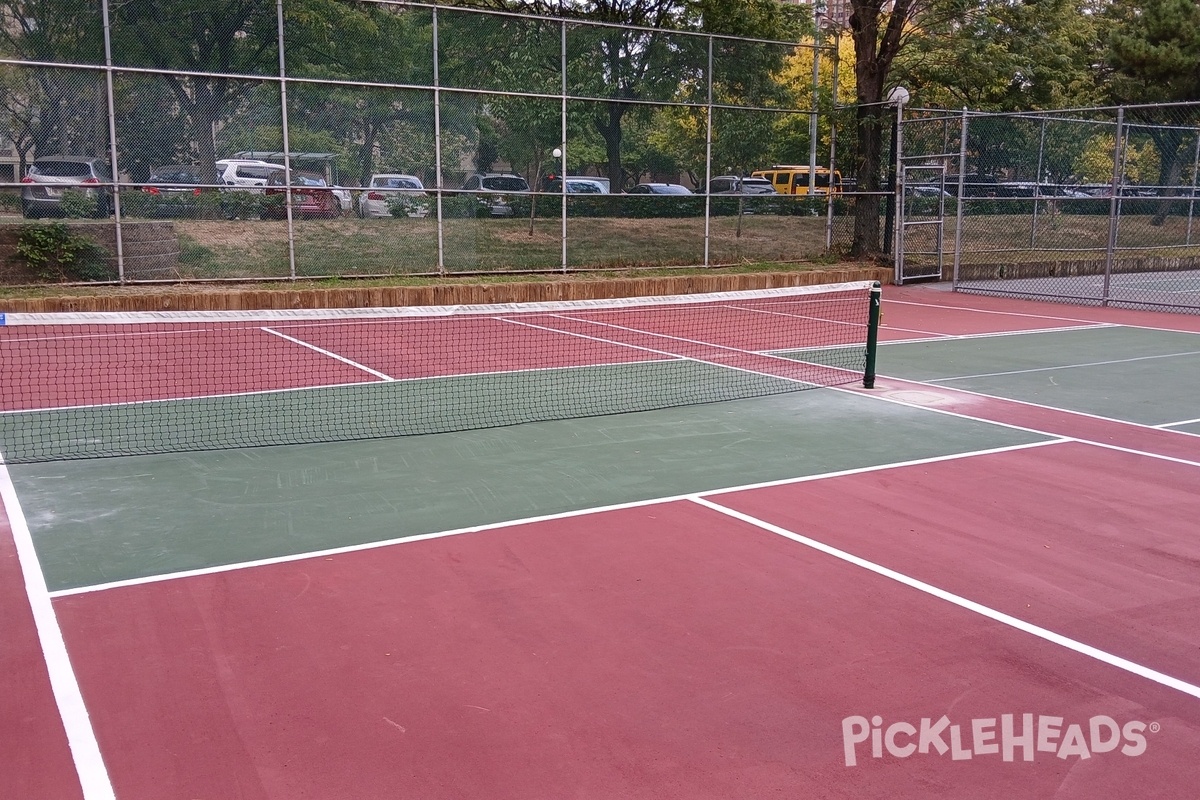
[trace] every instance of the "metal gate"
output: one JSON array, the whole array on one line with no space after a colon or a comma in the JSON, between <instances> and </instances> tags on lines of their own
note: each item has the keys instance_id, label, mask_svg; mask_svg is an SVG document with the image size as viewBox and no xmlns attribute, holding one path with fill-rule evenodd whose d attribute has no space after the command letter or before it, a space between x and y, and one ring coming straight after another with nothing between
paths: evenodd
<instances>
[{"instance_id":1,"label":"metal gate","mask_svg":"<svg viewBox=\"0 0 1200 800\"><path fill-rule=\"evenodd\" d=\"M905 119L903 107L898 107L895 123L893 176L894 196L891 200L895 219L893 248L895 269L894 281L898 284L916 281L941 280L945 274L946 246L946 208L957 200L947 187L947 176L955 173L958 162L960 119L943 113L919 112Z\"/></svg>"},{"instance_id":2,"label":"metal gate","mask_svg":"<svg viewBox=\"0 0 1200 800\"><path fill-rule=\"evenodd\" d=\"M946 189L946 171L944 166L922 166L902 165L896 190L897 224L897 251L895 283L901 284L918 280L940 280L943 274L944 262L944 239L946 203L953 198Z\"/></svg>"}]
</instances>

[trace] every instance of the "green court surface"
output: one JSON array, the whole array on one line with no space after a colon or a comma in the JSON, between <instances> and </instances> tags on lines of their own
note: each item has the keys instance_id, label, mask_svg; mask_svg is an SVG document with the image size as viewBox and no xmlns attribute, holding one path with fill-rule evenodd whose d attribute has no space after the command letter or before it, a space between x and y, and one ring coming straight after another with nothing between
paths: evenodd
<instances>
[{"instance_id":1,"label":"green court surface","mask_svg":"<svg viewBox=\"0 0 1200 800\"><path fill-rule=\"evenodd\" d=\"M1178 422L1200 418L1200 337L1195 334L1126 327L1099 327L1075 330L889 344L881 348L879 359L881 374L1150 425Z\"/></svg>"},{"instance_id":2,"label":"green court surface","mask_svg":"<svg viewBox=\"0 0 1200 800\"><path fill-rule=\"evenodd\" d=\"M359 441L15 465L9 468L25 510L51 591L59 590L662 497L1041 441L1039 434L919 410L852 393L823 389L724 403L463 432Z\"/></svg>"}]
</instances>

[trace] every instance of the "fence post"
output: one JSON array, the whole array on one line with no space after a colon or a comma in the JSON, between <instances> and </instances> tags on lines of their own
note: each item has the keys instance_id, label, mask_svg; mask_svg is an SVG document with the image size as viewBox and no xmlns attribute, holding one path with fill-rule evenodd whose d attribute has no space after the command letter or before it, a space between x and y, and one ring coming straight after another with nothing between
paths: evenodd
<instances>
[{"instance_id":1,"label":"fence post","mask_svg":"<svg viewBox=\"0 0 1200 800\"><path fill-rule=\"evenodd\" d=\"M956 212L955 235L953 253L952 288L957 289L959 282L959 273L961 261L964 207L965 178L967 166L966 162L968 146L969 119L967 109L964 105L962 110L958 172L958 186L956 194Z\"/></svg>"},{"instance_id":2,"label":"fence post","mask_svg":"<svg viewBox=\"0 0 1200 800\"><path fill-rule=\"evenodd\" d=\"M1118 233L1121 185L1123 181L1124 161L1124 107L1118 107L1113 157L1113 171L1110 192L1110 210L1108 240L1106 250L1101 304L1107 306L1110 298L1111 278Z\"/></svg>"},{"instance_id":3,"label":"fence post","mask_svg":"<svg viewBox=\"0 0 1200 800\"><path fill-rule=\"evenodd\" d=\"M711 185L713 128L713 38L710 34L707 38L707 84L706 107L706 145L704 179L704 234L703 265L707 268L710 264L711 207L710 189ZM740 235L741 217L739 212L737 224Z\"/></svg>"},{"instance_id":4,"label":"fence post","mask_svg":"<svg viewBox=\"0 0 1200 800\"><path fill-rule=\"evenodd\" d=\"M559 170L560 185L561 243L561 268L563 275L568 272L568 206L567 159L568 150L567 143L568 121L567 97L568 91L567 60L567 34L566 19L560 21L560 71L561 75L560 124L561 159ZM535 182L535 190L540 191L542 187ZM539 176L534 176L536 182Z\"/></svg>"},{"instance_id":5,"label":"fence post","mask_svg":"<svg viewBox=\"0 0 1200 800\"><path fill-rule=\"evenodd\" d=\"M1196 129L1194 132L1196 136L1196 144L1194 153L1192 178L1189 196L1188 211L1188 217L1185 244L1190 245L1191 241L1197 185L1197 170L1200 169L1200 129Z\"/></svg>"},{"instance_id":6,"label":"fence post","mask_svg":"<svg viewBox=\"0 0 1200 800\"><path fill-rule=\"evenodd\" d=\"M445 275L444 210L443 202L444 192L444 184L440 106L439 35L439 27L438 6L432 7L431 25L432 31L432 74L434 109L434 140L437 223L437 272L441 275Z\"/></svg>"},{"instance_id":7,"label":"fence post","mask_svg":"<svg viewBox=\"0 0 1200 800\"><path fill-rule=\"evenodd\" d=\"M102 7L105 56L105 75L107 111L109 135L109 155L113 185L113 208L115 224L114 233L117 263L117 275L119 283L125 283L125 268L123 246L123 235L119 185L120 181L119 165L117 159L117 130L115 118L115 104L113 84L113 72L110 10L108 0L103 0Z\"/></svg>"},{"instance_id":8,"label":"fence post","mask_svg":"<svg viewBox=\"0 0 1200 800\"><path fill-rule=\"evenodd\" d=\"M287 90L287 79L285 57L283 0L276 0L277 39L280 87L282 144L284 152L285 182L285 208L286 214L289 272L289 277L294 280L297 276L296 272L294 223L292 209L292 196L290 187L292 183Z\"/></svg>"},{"instance_id":9,"label":"fence post","mask_svg":"<svg viewBox=\"0 0 1200 800\"><path fill-rule=\"evenodd\" d=\"M1031 226L1030 248L1035 249L1038 229L1038 218L1041 193L1041 183L1043 170L1047 120L1044 116L1041 120L1040 130L1039 147L1035 177L1034 191L1033 214Z\"/></svg>"}]
</instances>

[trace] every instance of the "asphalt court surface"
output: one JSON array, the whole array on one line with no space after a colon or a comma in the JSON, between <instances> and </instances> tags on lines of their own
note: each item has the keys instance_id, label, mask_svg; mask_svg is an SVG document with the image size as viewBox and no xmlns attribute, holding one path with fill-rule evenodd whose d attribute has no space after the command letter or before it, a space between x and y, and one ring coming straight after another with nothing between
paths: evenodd
<instances>
[{"instance_id":1,"label":"asphalt court surface","mask_svg":"<svg viewBox=\"0 0 1200 800\"><path fill-rule=\"evenodd\" d=\"M371 796L521 800L550 791L590 798L731 797L1048 798L1185 797L1200 733L1195 519L1200 518L1199 400L1200 334L1168 329L1175 319L887 287L879 375L919 383L898 390L826 389L684 408L394 439L14 465L7 467L47 586L29 602L56 611L108 773L75 759L88 800L115 786L117 798ZM849 712L905 720L946 713L962 724L1022 710L1083 721L1100 714L1158 725L1144 757L1053 758L1013 764L991 757L873 758L863 743L856 769L844 764L840 726ZM1170 437L1184 458L1051 437L1034 425L1002 424L990 396L1130 422L1148 448ZM0 704L9 719L62 718L78 738L80 721L39 687L31 631L20 628L9 640L24 643L0 659L15 687ZM59 785L26 800L75 798L55 724L13 739L16 764L52 764ZM36 765L0 778L0 788L51 782ZM946 414L936 398L963 389L980 397ZM1090 419L1088 431L1131 426ZM52 672L66 659L46 654Z\"/></svg>"}]
</instances>

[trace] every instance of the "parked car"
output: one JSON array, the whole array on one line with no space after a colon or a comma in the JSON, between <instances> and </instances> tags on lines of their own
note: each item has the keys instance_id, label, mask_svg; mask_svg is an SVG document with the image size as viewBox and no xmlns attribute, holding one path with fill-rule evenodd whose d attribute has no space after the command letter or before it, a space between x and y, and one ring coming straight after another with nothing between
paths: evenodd
<instances>
[{"instance_id":1,"label":"parked car","mask_svg":"<svg viewBox=\"0 0 1200 800\"><path fill-rule=\"evenodd\" d=\"M680 195L689 195L693 194L691 190L684 186L678 184L664 183L644 183L633 186L627 193L632 194Z\"/></svg>"},{"instance_id":2,"label":"parked car","mask_svg":"<svg viewBox=\"0 0 1200 800\"><path fill-rule=\"evenodd\" d=\"M319 173L291 171L291 188L289 189L284 171L272 172L265 190L265 198L262 214L264 218L286 218L286 197L290 194L293 216L312 218L334 218L341 215L341 203L323 176Z\"/></svg>"},{"instance_id":3,"label":"parked car","mask_svg":"<svg viewBox=\"0 0 1200 800\"><path fill-rule=\"evenodd\" d=\"M205 182L201 174L201 168L194 165L167 165L154 168L146 184L141 187L142 192L150 196L150 212L155 216L165 217L184 216L194 216L198 210L201 191L200 185Z\"/></svg>"},{"instance_id":4,"label":"parked car","mask_svg":"<svg viewBox=\"0 0 1200 800\"><path fill-rule=\"evenodd\" d=\"M609 194L609 179L586 176L566 176L566 192L576 194ZM541 191L558 193L562 193L562 176L548 175L543 178Z\"/></svg>"},{"instance_id":5,"label":"parked car","mask_svg":"<svg viewBox=\"0 0 1200 800\"><path fill-rule=\"evenodd\" d=\"M775 165L767 169L753 171L752 177L764 179L772 183L778 194L809 195L810 175L813 187L812 195L840 195L844 188L840 172L823 166L818 166L812 171L808 165Z\"/></svg>"},{"instance_id":6,"label":"parked car","mask_svg":"<svg viewBox=\"0 0 1200 800\"><path fill-rule=\"evenodd\" d=\"M521 176L510 173L478 173L468 177L464 183L462 190L476 194L480 202L493 217L512 217L515 212L513 207L511 194L529 192L530 188L527 181Z\"/></svg>"},{"instance_id":7,"label":"parked car","mask_svg":"<svg viewBox=\"0 0 1200 800\"><path fill-rule=\"evenodd\" d=\"M755 195L772 194L778 194L770 181L763 178L731 176L720 176L709 180L709 193L714 194Z\"/></svg>"},{"instance_id":8,"label":"parked car","mask_svg":"<svg viewBox=\"0 0 1200 800\"><path fill-rule=\"evenodd\" d=\"M353 209L353 195L351 191L337 184L332 184L332 191L339 204L341 213L347 213Z\"/></svg>"},{"instance_id":9,"label":"parked car","mask_svg":"<svg viewBox=\"0 0 1200 800\"><path fill-rule=\"evenodd\" d=\"M942 198L953 199L953 195L950 192L933 185L910 185L905 186L905 192L908 197L925 198Z\"/></svg>"},{"instance_id":10,"label":"parked car","mask_svg":"<svg viewBox=\"0 0 1200 800\"><path fill-rule=\"evenodd\" d=\"M402 208L408 217L426 217L429 213L429 200L422 182L417 176L394 173L373 174L367 189L359 195L357 206L357 216L364 218L386 218L394 216L392 206Z\"/></svg>"},{"instance_id":11,"label":"parked car","mask_svg":"<svg viewBox=\"0 0 1200 800\"><path fill-rule=\"evenodd\" d=\"M36 157L22 180L21 197L22 210L25 217L62 216L70 210L64 210L62 203L64 194L71 191L79 193L92 201L91 216L98 218L108 218L112 208L112 173L107 162L99 158L61 155Z\"/></svg>"},{"instance_id":12,"label":"parked car","mask_svg":"<svg viewBox=\"0 0 1200 800\"><path fill-rule=\"evenodd\" d=\"M284 165L265 161L249 159L223 159L216 162L220 182L226 186L247 190L258 193L266 186L272 175L286 171Z\"/></svg>"}]
</instances>

